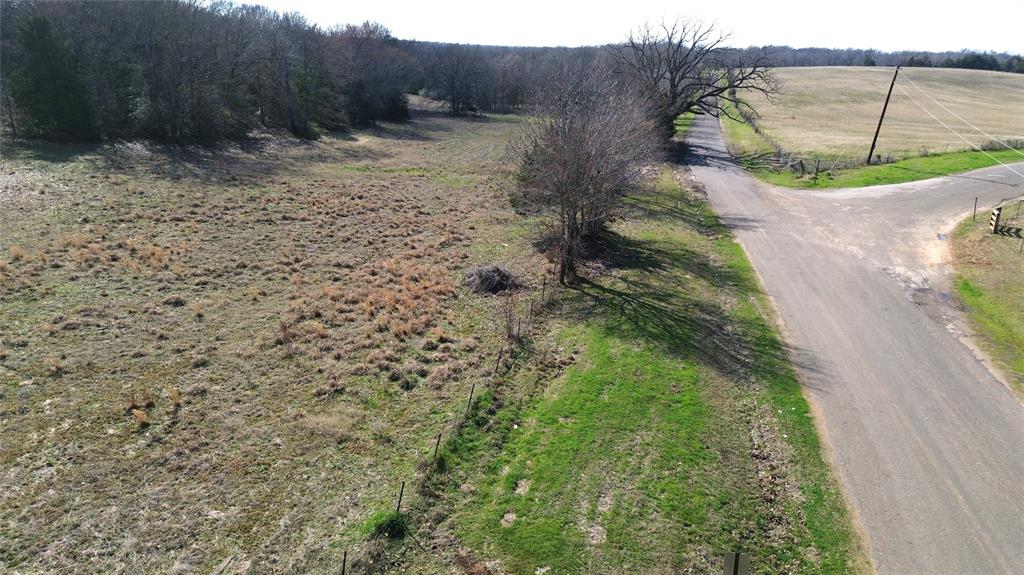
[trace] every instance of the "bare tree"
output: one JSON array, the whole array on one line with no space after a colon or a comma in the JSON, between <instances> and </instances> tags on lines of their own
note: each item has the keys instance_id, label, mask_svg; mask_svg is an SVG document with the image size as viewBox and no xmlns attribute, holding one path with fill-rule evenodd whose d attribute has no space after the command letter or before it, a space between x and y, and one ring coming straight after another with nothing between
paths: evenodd
<instances>
[{"instance_id":1,"label":"bare tree","mask_svg":"<svg viewBox=\"0 0 1024 575\"><path fill-rule=\"evenodd\" d=\"M619 70L634 79L646 92L656 110L661 128L670 136L675 118L686 112L731 113L723 102L731 102L738 109L754 112L750 105L738 97L738 91L755 91L770 97L776 92L776 81L771 71L768 51L736 50L725 45L729 35L717 31L713 25L685 20L677 20L670 23L664 22L655 28L647 24L631 34L625 43L610 47L610 53Z\"/></svg>"},{"instance_id":2,"label":"bare tree","mask_svg":"<svg viewBox=\"0 0 1024 575\"><path fill-rule=\"evenodd\" d=\"M611 216L625 194L636 188L643 178L643 167L653 160L658 148L655 125L644 101L624 86L618 78L587 65L578 65L552 80L509 147L510 154L519 164L520 192L526 205L552 216L558 230L559 278L563 284L574 280L576 263L586 242L594 238Z\"/></svg>"},{"instance_id":3,"label":"bare tree","mask_svg":"<svg viewBox=\"0 0 1024 575\"><path fill-rule=\"evenodd\" d=\"M432 97L445 103L451 114L458 115L475 108L474 98L482 73L482 58L478 49L458 44L442 45L434 54L428 66L427 77L427 88Z\"/></svg>"}]
</instances>

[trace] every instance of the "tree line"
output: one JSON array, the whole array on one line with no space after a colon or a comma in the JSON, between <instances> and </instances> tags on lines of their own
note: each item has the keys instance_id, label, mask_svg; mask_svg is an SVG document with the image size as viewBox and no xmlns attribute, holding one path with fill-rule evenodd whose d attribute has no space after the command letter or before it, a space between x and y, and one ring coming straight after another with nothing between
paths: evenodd
<instances>
[{"instance_id":1,"label":"tree line","mask_svg":"<svg viewBox=\"0 0 1024 575\"><path fill-rule=\"evenodd\" d=\"M179 143L205 143L244 137L255 129L281 129L303 138L315 138L323 131L343 130L382 121L408 118L408 94L422 94L441 102L453 115L486 111L513 112L524 110L532 94L539 94L569 60L585 54L617 58L622 66L631 53L641 58L667 56L657 52L688 47L692 42L651 43L661 36L633 37L606 54L606 47L550 48L475 46L399 40L380 24L370 23L322 29L295 13L278 13L261 6L239 5L224 1L176 0L145 2L126 0L44 2L37 0L3 0L0 4L0 116L5 133L18 137L71 141L142 138ZM1024 60L1018 55L978 53L881 52L869 50L794 49L786 46L729 50L730 58L746 62L731 69L731 73L758 75L767 64L782 66L841 65L935 65L1024 72ZM669 95L673 103L660 111L664 128L683 106L698 105L677 93ZM694 40L716 56L725 53L711 36ZM671 93L679 90L677 78L682 69L659 79ZM639 73L638 81L652 81Z\"/></svg>"},{"instance_id":2,"label":"tree line","mask_svg":"<svg viewBox=\"0 0 1024 575\"><path fill-rule=\"evenodd\" d=\"M422 93L442 101L452 113L521 110L540 70L569 50L487 47L401 41L376 22L322 29L295 13L279 14L264 7L195 0L137 2L128 0L43 2L30 0L4 0L0 6L0 106L5 130L12 136L67 141L91 141L140 137L174 143L206 143L242 137L259 128L286 130L300 138L316 138L319 133L408 117L408 93Z\"/></svg>"},{"instance_id":3,"label":"tree line","mask_svg":"<svg viewBox=\"0 0 1024 575\"><path fill-rule=\"evenodd\" d=\"M423 94L456 115L495 111L524 113L521 131L508 148L517 166L517 207L549 216L552 226L546 242L557 256L561 281L572 283L577 262L615 214L624 196L640 188L648 169L673 135L673 122L681 113L753 112L735 94L752 90L771 96L776 89L772 66L851 65L936 65L1020 71L1021 57L1002 54L898 52L777 47L735 49L715 27L683 20L638 28L623 42L602 47L548 48L473 46L400 40L376 22L322 29L295 13L277 13L264 7L198 0L131 1L127 0L45 2L36 0L3 0L0 4L0 114L6 132L16 137L71 141L140 138L184 144L243 138L257 129L284 130L301 138L316 138L322 132L409 118L409 94Z\"/></svg>"},{"instance_id":4,"label":"tree line","mask_svg":"<svg viewBox=\"0 0 1024 575\"><path fill-rule=\"evenodd\" d=\"M622 43L595 50L577 52L564 59L541 84L542 89L532 97L527 114L516 137L510 143L509 150L518 167L515 203L518 208L546 216L552 225L539 242L557 263L560 283L575 284L577 263L603 235L608 222L617 215L627 195L642 191L653 167L670 148L676 117L686 113L728 114L733 105L746 110L750 106L736 97L737 91L755 91L771 96L777 88L765 51L738 50L727 46L728 37L711 25L683 20L639 27Z\"/></svg>"},{"instance_id":5,"label":"tree line","mask_svg":"<svg viewBox=\"0 0 1024 575\"><path fill-rule=\"evenodd\" d=\"M967 50L956 52L901 51L887 52L869 49L794 48L788 46L769 46L750 50L767 50L776 66L798 67L817 66L889 66L961 68L1024 73L1024 57L1015 54L971 51Z\"/></svg>"},{"instance_id":6,"label":"tree line","mask_svg":"<svg viewBox=\"0 0 1024 575\"><path fill-rule=\"evenodd\" d=\"M13 136L75 141L144 137L174 143L210 142L244 137L255 129L282 129L302 138L315 138L322 130L341 130L382 120L407 119L409 93L420 93L441 103L452 115L485 111L526 112L521 132L508 148L517 165L519 207L546 215L552 220L551 246L558 257L561 281L572 282L577 261L615 213L623 197L640 186L647 168L673 135L674 119L686 112L720 112L748 105L734 97L738 89L773 93L776 85L764 50L739 50L726 46L727 37L711 26L679 21L639 28L619 45L574 48L517 48L400 41L375 22L323 30L296 13L279 14L263 7L194 0L139 2L125 0L44 2L29 0L2 0L0 60L3 118Z\"/></svg>"}]
</instances>

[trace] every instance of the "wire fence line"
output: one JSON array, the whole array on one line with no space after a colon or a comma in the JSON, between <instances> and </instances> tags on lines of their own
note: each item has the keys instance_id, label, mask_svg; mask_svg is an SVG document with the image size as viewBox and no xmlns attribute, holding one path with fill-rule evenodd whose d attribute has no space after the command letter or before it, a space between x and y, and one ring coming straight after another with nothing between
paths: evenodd
<instances>
[{"instance_id":1,"label":"wire fence line","mask_svg":"<svg viewBox=\"0 0 1024 575\"><path fill-rule=\"evenodd\" d=\"M800 154L787 150L782 142L761 128L756 115L747 109L739 108L738 113L741 119L765 142L773 148L772 153L746 154L745 161L754 167L782 171L790 170L797 174L804 175L863 167L869 164L866 154L867 150L843 148L837 157L826 153L815 154L809 153ZM981 130L955 114L949 112L990 139L983 143L975 144L954 130L937 118L913 98L900 86L904 95L944 127L952 132L966 143L961 146L946 145L941 147L922 146L915 150L897 150L877 155L869 162L874 165L888 164L907 159L951 152L980 151L1002 165L1007 165L986 152L1010 149L1019 154L1024 155L1018 148L1024 148L1024 138L1015 138L1000 140ZM941 108L946 108L936 101Z\"/></svg>"},{"instance_id":2,"label":"wire fence line","mask_svg":"<svg viewBox=\"0 0 1024 575\"><path fill-rule=\"evenodd\" d=\"M899 87L902 93L916 105L933 119L962 140L994 161L1003 166L1015 174L1024 178L1024 174L1022 174L1003 162L988 153L980 147L974 144L964 136L948 125L928 110L908 93L901 85ZM1003 146L1004 143L998 141L998 145Z\"/></svg>"},{"instance_id":3,"label":"wire fence line","mask_svg":"<svg viewBox=\"0 0 1024 575\"><path fill-rule=\"evenodd\" d=\"M988 138L993 143L1013 151L1024 158L1024 152L1016 148L1020 147L1021 140L1010 140L1018 142L1016 146L1010 144L999 140L999 139L983 130L957 114L944 105L929 94L918 85L904 72L904 78L915 88L922 94L949 114L976 131Z\"/></svg>"}]
</instances>

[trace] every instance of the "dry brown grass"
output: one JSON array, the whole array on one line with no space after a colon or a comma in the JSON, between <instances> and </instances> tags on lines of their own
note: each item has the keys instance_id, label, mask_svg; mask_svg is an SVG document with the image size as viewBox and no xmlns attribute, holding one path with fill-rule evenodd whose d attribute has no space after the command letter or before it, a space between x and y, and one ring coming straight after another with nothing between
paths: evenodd
<instances>
[{"instance_id":1,"label":"dry brown grass","mask_svg":"<svg viewBox=\"0 0 1024 575\"><path fill-rule=\"evenodd\" d=\"M74 231L63 235L59 239L58 246L66 248L73 248L82 249L91 242L91 237L80 231Z\"/></svg>"},{"instance_id":2,"label":"dry brown grass","mask_svg":"<svg viewBox=\"0 0 1024 575\"><path fill-rule=\"evenodd\" d=\"M149 425L153 422L148 413L140 409L134 409L130 411L133 418L141 428Z\"/></svg>"},{"instance_id":3,"label":"dry brown grass","mask_svg":"<svg viewBox=\"0 0 1024 575\"><path fill-rule=\"evenodd\" d=\"M28 258L28 253L24 249L17 245L13 245L8 249L8 253L12 260L16 262Z\"/></svg>"},{"instance_id":4,"label":"dry brown grass","mask_svg":"<svg viewBox=\"0 0 1024 575\"><path fill-rule=\"evenodd\" d=\"M866 156L893 73L892 68L842 67L776 68L782 91L772 104L759 95L750 94L746 96L762 116L758 123L766 133L779 140L785 150L803 154L819 152L844 156L846 160ZM973 70L933 69L908 68L901 72L943 105L988 133L1001 139L1024 139L1024 117L1012 102L1024 102L1024 75ZM899 156L906 153L918 154L925 148L931 152L963 150L967 145L920 109L897 87L894 91L878 143L878 153ZM934 114L978 145L984 144L989 138L972 130L929 100L904 79L897 84Z\"/></svg>"},{"instance_id":5,"label":"dry brown grass","mask_svg":"<svg viewBox=\"0 0 1024 575\"><path fill-rule=\"evenodd\" d=\"M0 246L8 249L0 269L0 336L5 350L0 369L0 398L0 518L9 552L0 556L24 572L212 572L229 555L259 571L321 572L336 569L342 551L361 543L360 525L414 465L419 448L462 411L477 357L497 350L491 300L457 296L454 282L463 269L509 240L503 226L510 218L500 166L510 121L470 122L434 117L360 136L358 142L330 138L315 144L274 144L255 151L154 150L142 144L89 152L60 164L25 156L0 159ZM449 565L428 555L426 572L448 572Z\"/></svg>"},{"instance_id":6,"label":"dry brown grass","mask_svg":"<svg viewBox=\"0 0 1024 575\"><path fill-rule=\"evenodd\" d=\"M61 358L54 356L48 356L44 362L47 373L52 377L61 377L65 372L65 365Z\"/></svg>"},{"instance_id":7,"label":"dry brown grass","mask_svg":"<svg viewBox=\"0 0 1024 575\"><path fill-rule=\"evenodd\" d=\"M332 412L315 415L301 415L297 417L296 424L299 430L340 443L355 440L357 435L356 426L360 418L360 414L354 408L346 407Z\"/></svg>"}]
</instances>

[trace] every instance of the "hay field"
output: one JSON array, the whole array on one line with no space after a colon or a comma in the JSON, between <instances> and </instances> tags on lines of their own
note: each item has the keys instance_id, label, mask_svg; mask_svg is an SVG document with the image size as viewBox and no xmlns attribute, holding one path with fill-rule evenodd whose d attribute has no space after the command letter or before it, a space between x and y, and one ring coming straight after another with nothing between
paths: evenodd
<instances>
[{"instance_id":1,"label":"hay field","mask_svg":"<svg viewBox=\"0 0 1024 575\"><path fill-rule=\"evenodd\" d=\"M866 156L893 73L893 68L871 67L802 67L776 69L782 92L770 103L757 94L744 96L760 113L759 125L765 133L778 141L785 150L804 155L843 155L845 160ZM907 78L956 114L999 139L1024 139L1024 75L973 70L910 68L901 70L881 132L876 153L898 157L921 154L923 147L931 153L967 149L968 145L931 118L901 92L901 86L916 100L977 145L984 145L990 139L968 127L919 92Z\"/></svg>"}]
</instances>

